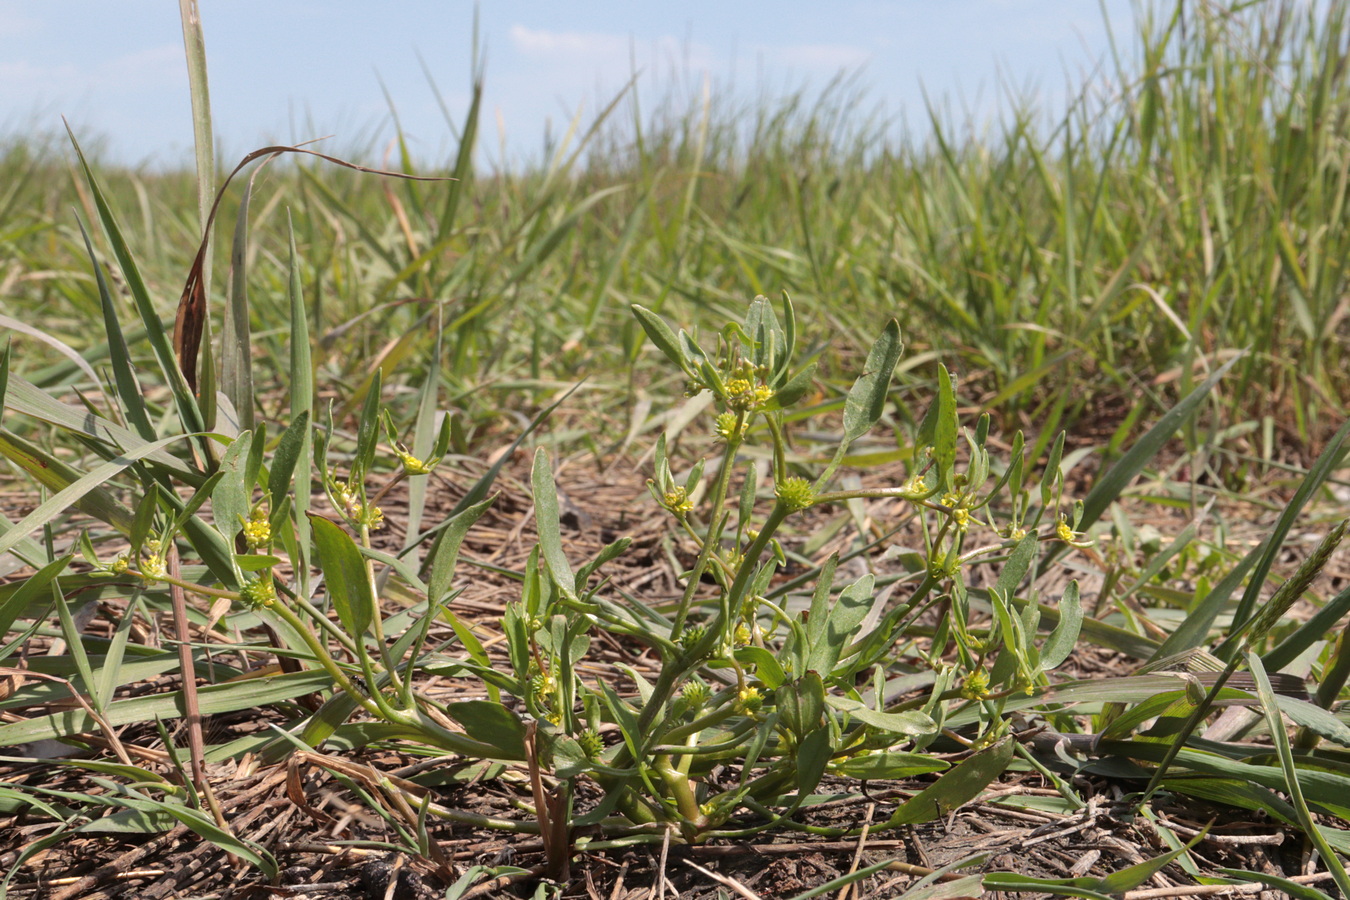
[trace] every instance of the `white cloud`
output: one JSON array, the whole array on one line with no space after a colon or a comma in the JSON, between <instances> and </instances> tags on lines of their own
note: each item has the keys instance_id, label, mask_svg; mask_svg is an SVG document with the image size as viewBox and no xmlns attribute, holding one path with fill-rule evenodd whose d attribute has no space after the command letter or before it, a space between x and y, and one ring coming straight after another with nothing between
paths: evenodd
<instances>
[{"instance_id":1,"label":"white cloud","mask_svg":"<svg viewBox=\"0 0 1350 900\"><path fill-rule=\"evenodd\" d=\"M756 51L768 62L796 70L806 70L831 74L844 69L856 69L869 63L873 58L873 53L865 48L844 44L804 44L798 45L756 47Z\"/></svg>"},{"instance_id":2,"label":"white cloud","mask_svg":"<svg viewBox=\"0 0 1350 900\"><path fill-rule=\"evenodd\" d=\"M145 89L174 88L187 82L182 48L166 45L119 56L105 62L83 67L70 63L45 64L23 59L0 63L0 96L20 100L47 102L79 95L123 95Z\"/></svg>"},{"instance_id":3,"label":"white cloud","mask_svg":"<svg viewBox=\"0 0 1350 900\"><path fill-rule=\"evenodd\" d=\"M516 24L509 29L509 38L518 51L527 56L544 57L552 59L585 57L589 58L626 56L630 47L630 38L620 35L602 33L560 32L532 29Z\"/></svg>"}]
</instances>

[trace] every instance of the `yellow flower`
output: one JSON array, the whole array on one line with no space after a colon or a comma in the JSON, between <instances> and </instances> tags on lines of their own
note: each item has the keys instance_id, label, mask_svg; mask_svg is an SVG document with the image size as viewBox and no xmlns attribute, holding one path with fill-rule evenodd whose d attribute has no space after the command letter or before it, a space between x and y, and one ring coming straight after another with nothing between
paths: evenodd
<instances>
[{"instance_id":1,"label":"yellow flower","mask_svg":"<svg viewBox=\"0 0 1350 900\"><path fill-rule=\"evenodd\" d=\"M669 511L682 518L694 509L694 504L683 487L676 486L662 496L664 504Z\"/></svg>"}]
</instances>

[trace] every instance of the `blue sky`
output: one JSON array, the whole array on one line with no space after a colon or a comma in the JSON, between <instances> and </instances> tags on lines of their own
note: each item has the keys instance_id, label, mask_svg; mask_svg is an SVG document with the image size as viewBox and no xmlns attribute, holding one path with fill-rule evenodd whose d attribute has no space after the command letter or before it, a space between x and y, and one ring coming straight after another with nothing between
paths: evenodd
<instances>
[{"instance_id":1,"label":"blue sky","mask_svg":"<svg viewBox=\"0 0 1350 900\"><path fill-rule=\"evenodd\" d=\"M651 100L673 85L689 96L707 76L717 90L749 97L824 84L842 69L856 73L869 101L887 115L922 125L923 91L987 117L1006 102L1001 84L1033 90L1050 109L1062 108L1067 87L1108 55L1103 9L1093 0L805 0L687 0L679 3L483 0L478 11L487 67L483 149L492 158L516 161L537 159L547 120L556 134L579 111L587 117L627 82L636 64L640 98ZM392 133L382 82L418 155L441 159L454 142L423 71L420 56L458 122L467 104L475 4L458 0L394 0L386 3L304 0L201 0L212 96L222 163L261 145L334 135L327 148L382 147ZM122 162L172 163L186 160L192 138L178 7L172 0L0 0L0 131L58 130L64 114L81 136L105 138L107 155ZM1106 0L1103 5L1123 47L1133 46L1131 0Z\"/></svg>"}]
</instances>

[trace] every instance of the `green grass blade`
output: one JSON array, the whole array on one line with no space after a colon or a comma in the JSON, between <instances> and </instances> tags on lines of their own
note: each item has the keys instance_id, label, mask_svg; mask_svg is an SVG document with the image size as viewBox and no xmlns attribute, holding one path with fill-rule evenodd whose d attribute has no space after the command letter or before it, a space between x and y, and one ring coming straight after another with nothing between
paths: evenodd
<instances>
[{"instance_id":1,"label":"green grass blade","mask_svg":"<svg viewBox=\"0 0 1350 900\"><path fill-rule=\"evenodd\" d=\"M89 237L82 220L76 219L96 279L108 348L118 398L125 418L144 440L155 440L156 433L149 419L142 390L135 376L135 369L104 272L103 266L99 264Z\"/></svg>"},{"instance_id":2,"label":"green grass blade","mask_svg":"<svg viewBox=\"0 0 1350 900\"><path fill-rule=\"evenodd\" d=\"M59 494L88 477L53 455L4 429L0 429L0 455L9 460L27 473L42 486ZM112 493L101 485L119 470L113 470L101 480L87 484L81 492L71 495L69 505L112 526L124 534L130 534L134 516ZM34 527L48 523L49 519ZM172 439L158 444L170 443ZM5 545L0 539L0 548Z\"/></svg>"},{"instance_id":3,"label":"green grass blade","mask_svg":"<svg viewBox=\"0 0 1350 900\"><path fill-rule=\"evenodd\" d=\"M289 358L291 423L314 420L314 377L310 343L308 314L304 300L293 226L288 212L287 231L289 252L287 289L290 317L290 351ZM304 426L301 431L294 476L295 489L292 495L297 548L294 562L299 596L309 597L309 554L311 529L308 515L315 463L312 457L313 436L309 426ZM273 503L286 492L273 492Z\"/></svg>"},{"instance_id":4,"label":"green grass blade","mask_svg":"<svg viewBox=\"0 0 1350 900\"><path fill-rule=\"evenodd\" d=\"M147 332L147 337L174 399L182 427L186 432L201 433L205 431L201 410L174 355L170 342L170 332L164 328L139 269L99 182L95 177L74 135L69 134L105 232Z\"/></svg>"},{"instance_id":5,"label":"green grass blade","mask_svg":"<svg viewBox=\"0 0 1350 900\"><path fill-rule=\"evenodd\" d=\"M1308 500L1321 487L1342 458L1342 445L1350 431L1350 421L1346 421L1327 445L1303 480L1267 538L1266 549L1256 566L1247 588L1234 612L1230 635L1214 652L1223 659L1230 659L1241 630L1251 616L1272 565L1283 544L1285 538Z\"/></svg>"},{"instance_id":6,"label":"green grass blade","mask_svg":"<svg viewBox=\"0 0 1350 900\"><path fill-rule=\"evenodd\" d=\"M1320 853L1323 861L1343 896L1350 897L1350 878L1336 852L1326 841L1314 820L1304 797L1288 736L1277 700L1260 657L1254 652L1248 652L1247 661L1255 681L1267 723L1285 779L1287 792L1298 814L1301 826Z\"/></svg>"},{"instance_id":7,"label":"green grass blade","mask_svg":"<svg viewBox=\"0 0 1350 900\"><path fill-rule=\"evenodd\" d=\"M1192 416L1215 385L1242 356L1238 355L1230 360L1214 372L1199 386L1174 406L1105 473L1101 476L1083 501L1083 514L1078 526L1079 531L1085 531L1093 525L1171 438L1178 428ZM1067 551L1067 545L1061 544L1050 551L1046 560L1047 564Z\"/></svg>"},{"instance_id":8,"label":"green grass blade","mask_svg":"<svg viewBox=\"0 0 1350 900\"><path fill-rule=\"evenodd\" d=\"M241 431L248 431L254 428L255 408L248 288L248 214L254 179L260 170L256 170L243 187L230 254L229 293L222 329L220 368L220 388L234 406L238 419L237 427Z\"/></svg>"}]
</instances>

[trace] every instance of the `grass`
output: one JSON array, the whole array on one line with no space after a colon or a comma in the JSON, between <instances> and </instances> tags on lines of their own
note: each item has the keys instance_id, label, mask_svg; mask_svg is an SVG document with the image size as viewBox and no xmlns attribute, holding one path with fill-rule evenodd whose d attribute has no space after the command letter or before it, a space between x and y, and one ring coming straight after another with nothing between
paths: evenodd
<instances>
[{"instance_id":1,"label":"grass","mask_svg":"<svg viewBox=\"0 0 1350 900\"><path fill-rule=\"evenodd\" d=\"M3 522L2 658L65 642L41 672L66 681L84 711L0 724L0 742L99 734L116 762L78 763L119 779L111 795L57 796L42 784L0 793L4 811L35 805L59 821L51 840L112 808L149 831L174 821L273 877L277 859L230 825L204 763L253 753L321 762L388 822L402 848L450 875L428 821L439 818L540 836L540 875L564 881L583 824L611 846L732 839L777 826L843 838L857 833L795 820L825 778L899 778L944 771L876 828L914 826L971 800L1013 766L1041 771L1068 813L1086 804L1078 789L1011 732L1013 712L1155 767L1139 810L1155 789L1261 811L1308 834L1344 891L1347 727L1337 715L1350 648L1326 639L1350 611L1350 595L1322 601L1310 625L1284 620L1335 550L1331 540L1263 606L1284 541L1342 461L1349 137L1346 3L1176 6L1142 18L1105 73L1086 83L1058 122L1014 97L997 125L978 129L931 111L932 139L897 143L882 123L853 117L862 102L850 82L750 108L671 97L645 116L634 93L523 172L477 171L478 100L454 127L463 145L442 168L377 176L296 152L252 168L225 191L213 253L194 264L211 196L189 175L107 170L19 141L0 153L0 242L13 343L0 364L0 454L39 487L21 528ZM654 500L692 556L671 605L610 590L599 574L628 548L624 538L580 561L563 542L551 447L597 459L649 452ZM492 636L455 613L459 547L488 508L509 453L479 472L449 513L427 510L427 474L503 437L540 442L529 477L537 540ZM424 791L313 752L330 736L347 746L398 746L514 765L533 820L464 817ZM1197 525L1147 551L1120 498L1150 469L1162 504L1230 503L1292 465L1299 488L1262 543L1248 550L1197 540ZM1198 674L1057 682L1051 672L1086 647L1222 673L1205 693ZM846 585L833 581L839 561L795 553L792 515L820 508L872 571ZM155 768L124 747L113 726L176 715L188 710L189 752ZM266 705L285 710L287 733L209 747L194 716ZM1185 742L1215 703L1261 705L1275 748L1242 740ZM80 636L73 596L115 597L130 578L137 584L105 639ZM661 659L659 669L596 681L587 652L599 640ZM999 889L1121 892L1186 851L1109 879L1047 886L1000 875ZM281 660L265 699L206 651L225 640L241 660ZM1267 676L1302 656L1317 684L1315 704L1273 694ZM372 540L391 490L407 481L406 541L392 550ZM1097 595L1041 588L1081 548ZM426 676L473 682L482 698L446 704L424 692ZM128 697L118 686L174 671L185 674L181 693ZM172 653L131 638L153 613L175 624ZM207 320L183 316L187 272L213 289ZM1089 452L1100 460L1092 487L1075 500L1064 480ZM886 529L907 523L921 549L877 557ZM51 700L46 679L0 702L17 709ZM601 811L574 809L576 778L599 788ZM208 320L200 367L176 363ZM902 522L880 524L878 501L910 509ZM709 773L730 758L740 779L718 784ZM1223 686L1244 666L1258 694ZM561 425L545 422L554 402L573 410Z\"/></svg>"},{"instance_id":2,"label":"grass","mask_svg":"<svg viewBox=\"0 0 1350 900\"><path fill-rule=\"evenodd\" d=\"M467 149L440 171L463 179L450 185L388 184L314 161L275 165L261 176L250 219L249 286L265 371L280 371L286 343L273 329L282 305L287 210L293 220L323 366L359 390L377 358L386 377L418 381L426 344L390 346L440 304L452 329L445 368L455 395L489 397L477 411L486 417L518 391L517 381L570 382L583 376L627 395L622 372L639 353L640 337L622 310L637 301L702 328L738 314L748 296L788 291L818 337L830 334L825 373L867 347L869 324L894 314L902 323L917 379L931 378L928 352L965 372L973 403L995 412L1005 426L1057 427L1102 418L1102 408L1144 398L1132 427L1158 413L1234 350L1251 349L1222 393L1213 438L1262 459L1315 445L1333 431L1346 402L1339 305L1346 292L1344 207L1350 164L1344 6L1261 6L1232 15L1202 3L1181 16L1169 10L1121 43L1116 67L1084 83L1063 120L1047 121L1033 99L1011 97L999 123L983 128L930 112L933 138L899 143L880 121L857 121L850 112L865 105L849 82L745 110L730 101L667 98L633 133L623 104L525 173L480 173ZM52 308L51 331L81 345L79 326L98 306L68 210L83 203L59 158L18 145L4 152L7 254L22 275L11 308ZM166 315L199 238L190 178L109 171L106 185ZM224 234L216 249L216 271L228 271ZM476 108L455 132L476 136ZM43 383L70 381L66 366ZM232 193L221 222L233 222Z\"/></svg>"}]
</instances>

